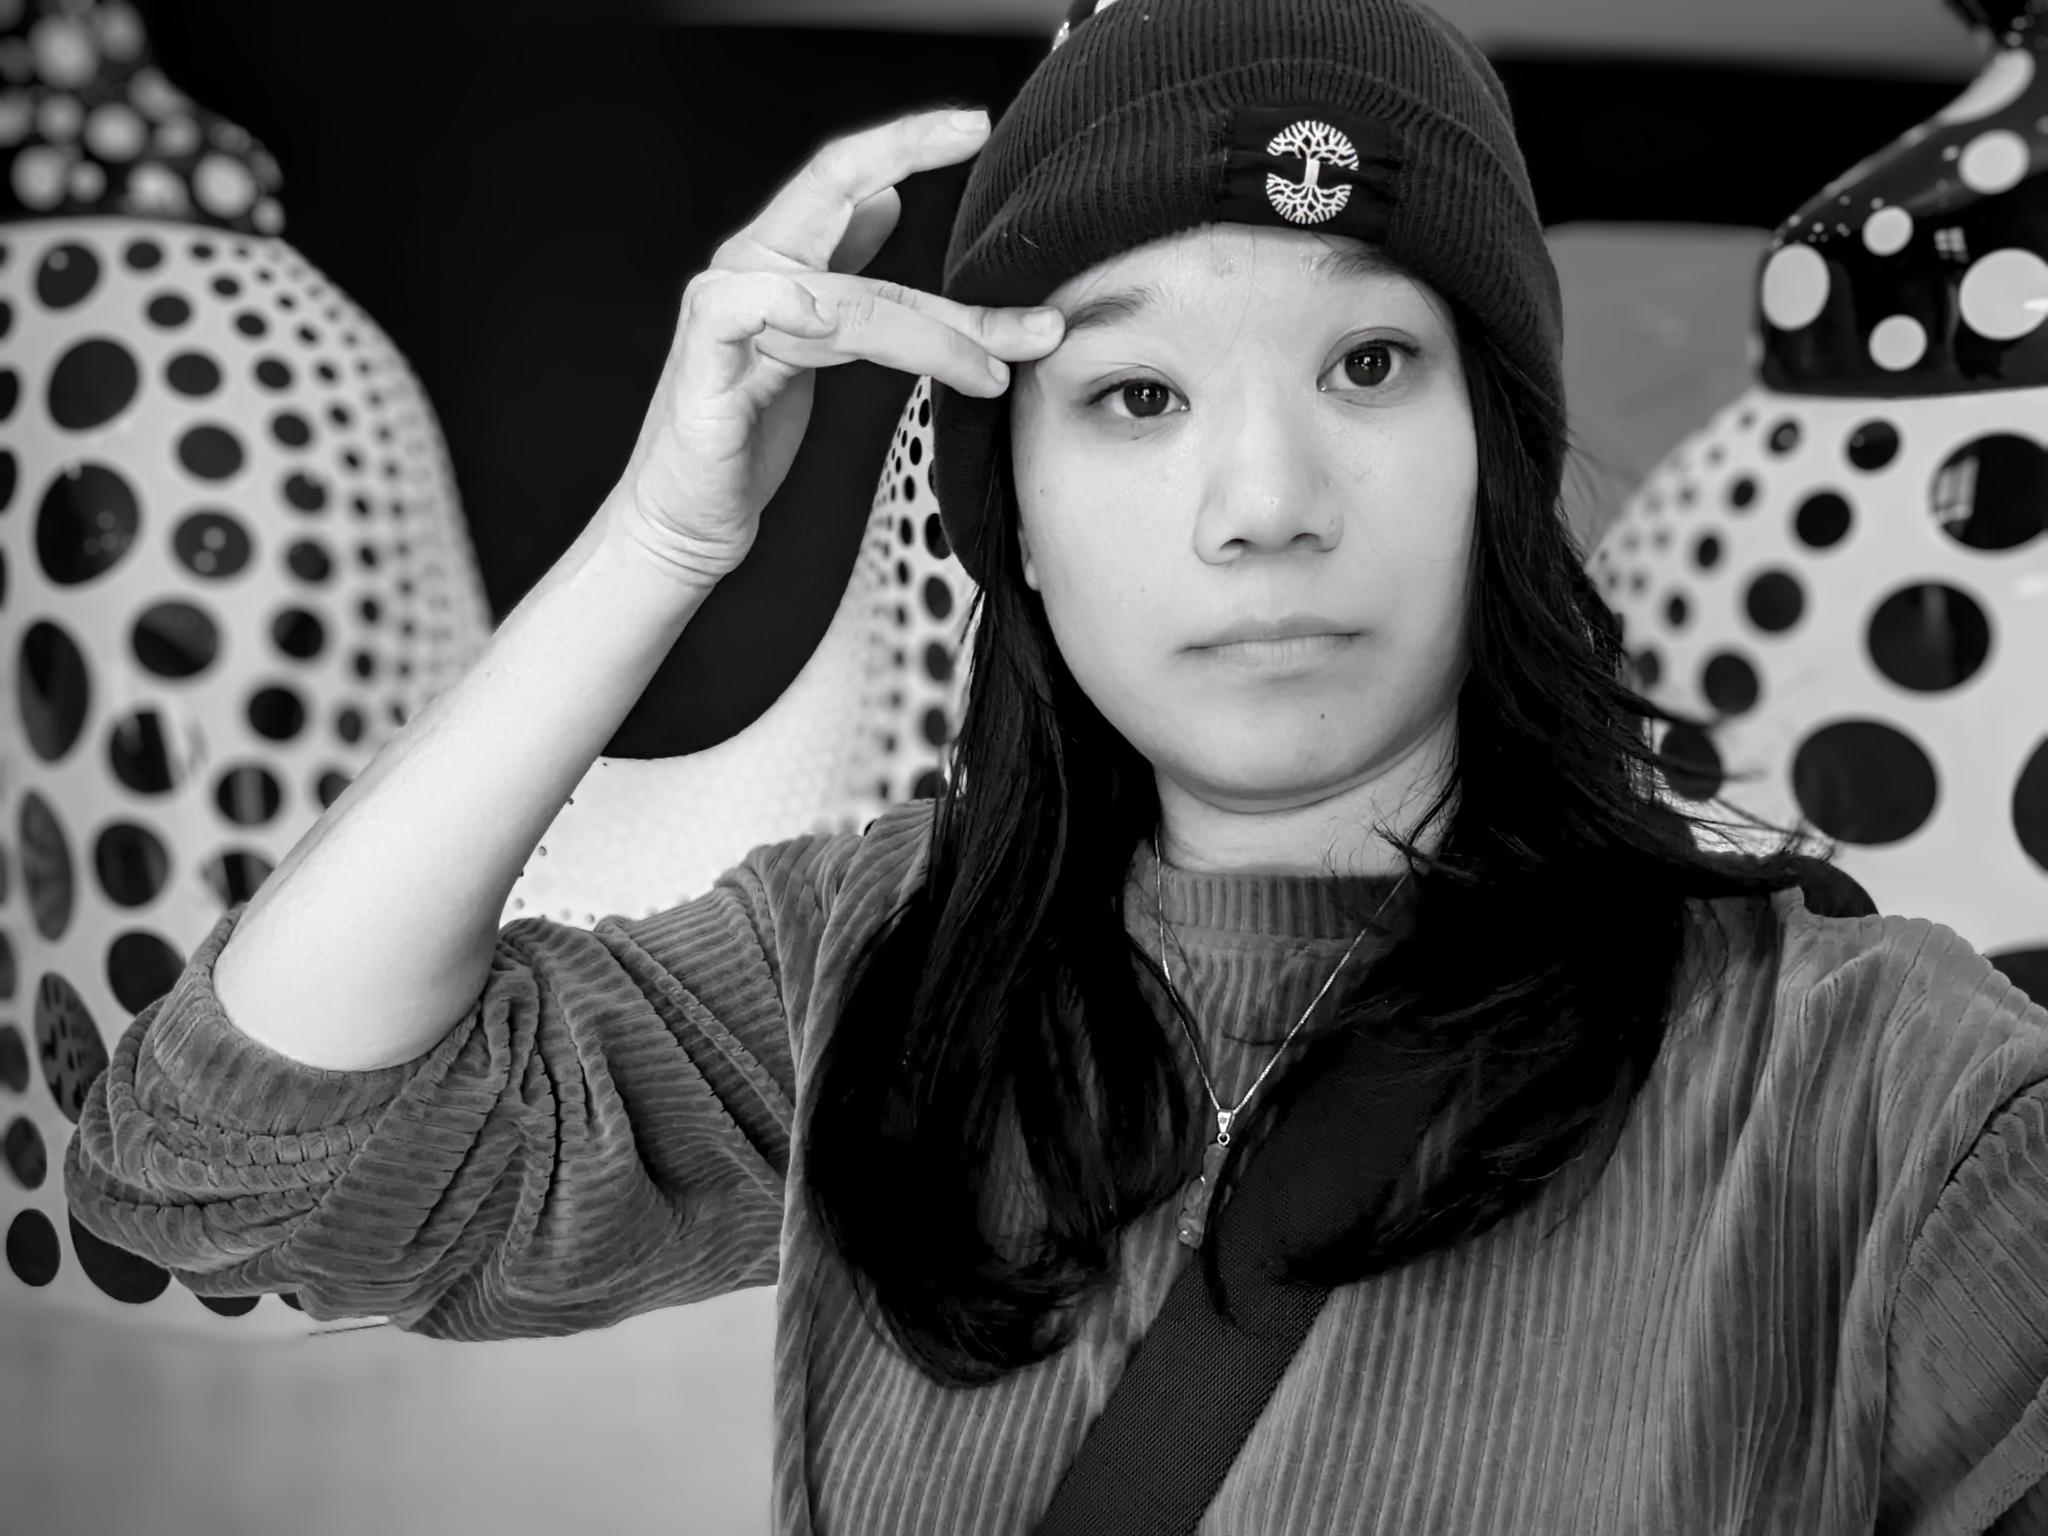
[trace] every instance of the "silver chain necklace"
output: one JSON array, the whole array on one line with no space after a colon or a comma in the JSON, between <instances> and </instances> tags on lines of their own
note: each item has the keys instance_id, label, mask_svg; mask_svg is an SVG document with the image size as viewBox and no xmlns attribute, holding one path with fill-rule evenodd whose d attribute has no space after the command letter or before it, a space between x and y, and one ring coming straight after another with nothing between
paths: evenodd
<instances>
[{"instance_id":1,"label":"silver chain necklace","mask_svg":"<svg viewBox=\"0 0 2048 1536\"><path fill-rule=\"evenodd\" d=\"M1216 1183L1231 1144L1231 1126L1321 1002L1354 951L1407 880L1406 870L1352 943L1273 1056L1237 1104L1224 1110L1203 1064L1200 1044L1180 1010L1175 1010L1194 1052L1196 1063L1217 1120L1217 1138L1204 1152L1201 1173L1186 1187L1179 1210L1176 1236L1183 1245L1198 1249L1203 1240ZM1153 839L1155 858L1155 909L1159 922L1161 966L1169 993L1177 1000L1168 964L1163 909L1163 861L1156 833Z\"/></svg>"}]
</instances>

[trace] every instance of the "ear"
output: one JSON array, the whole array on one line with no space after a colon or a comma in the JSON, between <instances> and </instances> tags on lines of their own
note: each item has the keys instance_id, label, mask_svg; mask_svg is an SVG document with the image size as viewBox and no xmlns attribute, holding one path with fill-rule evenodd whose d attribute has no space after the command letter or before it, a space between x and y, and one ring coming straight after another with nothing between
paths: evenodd
<instances>
[{"instance_id":1,"label":"ear","mask_svg":"<svg viewBox=\"0 0 2048 1536\"><path fill-rule=\"evenodd\" d=\"M1035 591L1039 591L1039 585L1029 546L1028 538L1020 520L1017 532L1024 579L1028 587Z\"/></svg>"}]
</instances>

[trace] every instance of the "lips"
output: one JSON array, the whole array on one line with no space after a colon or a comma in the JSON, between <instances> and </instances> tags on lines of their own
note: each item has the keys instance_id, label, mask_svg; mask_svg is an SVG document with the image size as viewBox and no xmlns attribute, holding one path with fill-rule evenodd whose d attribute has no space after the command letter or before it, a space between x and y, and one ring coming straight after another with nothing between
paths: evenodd
<instances>
[{"instance_id":1,"label":"lips","mask_svg":"<svg viewBox=\"0 0 2048 1536\"><path fill-rule=\"evenodd\" d=\"M1320 615L1300 614L1246 621L1229 627L1195 644L1193 649L1208 649L1244 642L1289 640L1324 635L1348 636L1355 633L1341 621Z\"/></svg>"}]
</instances>

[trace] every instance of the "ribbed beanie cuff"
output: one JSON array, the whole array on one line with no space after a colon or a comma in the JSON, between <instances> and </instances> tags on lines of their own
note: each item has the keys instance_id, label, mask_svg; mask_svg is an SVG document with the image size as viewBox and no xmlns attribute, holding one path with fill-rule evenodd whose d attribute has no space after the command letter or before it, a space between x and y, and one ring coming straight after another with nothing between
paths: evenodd
<instances>
[{"instance_id":1,"label":"ribbed beanie cuff","mask_svg":"<svg viewBox=\"0 0 2048 1536\"><path fill-rule=\"evenodd\" d=\"M1059 39L994 128L972 169L951 233L941 293L964 304L1036 305L1071 277L1117 254L1206 223L1250 223L1358 237L1462 307L1541 385L1562 401L1561 297L1503 87L1482 53L1419 0L1077 0ZM1007 400L966 396L934 380L934 485L947 538L970 576L985 581L984 535L993 535L995 441Z\"/></svg>"}]
</instances>

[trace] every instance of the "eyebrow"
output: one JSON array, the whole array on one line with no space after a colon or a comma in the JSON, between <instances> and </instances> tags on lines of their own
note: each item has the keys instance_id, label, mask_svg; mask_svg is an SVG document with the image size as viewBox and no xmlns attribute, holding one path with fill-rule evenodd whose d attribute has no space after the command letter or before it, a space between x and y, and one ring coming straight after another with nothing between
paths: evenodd
<instances>
[{"instance_id":1,"label":"eyebrow","mask_svg":"<svg viewBox=\"0 0 2048 1536\"><path fill-rule=\"evenodd\" d=\"M1079 304L1067 317L1063 335L1069 337L1081 330L1111 326L1165 305L1165 295L1153 284L1143 283L1101 294ZM1378 251L1368 248L1339 247L1328 250L1306 269L1311 275L1330 280L1402 276L1401 270Z\"/></svg>"}]
</instances>

